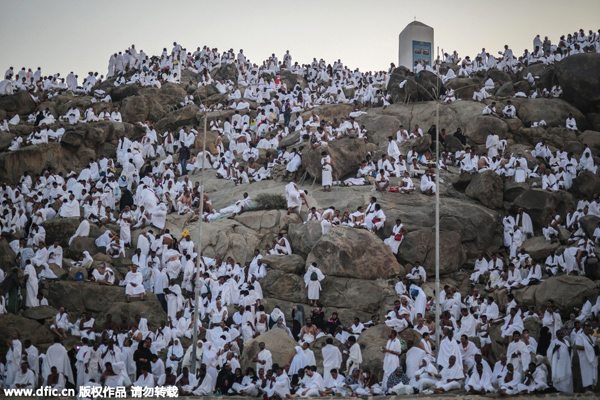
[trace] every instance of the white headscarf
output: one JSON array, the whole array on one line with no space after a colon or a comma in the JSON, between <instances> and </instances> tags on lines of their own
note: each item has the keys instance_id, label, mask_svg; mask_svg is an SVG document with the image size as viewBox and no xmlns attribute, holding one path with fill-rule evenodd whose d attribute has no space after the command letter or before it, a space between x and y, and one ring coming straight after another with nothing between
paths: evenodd
<instances>
[{"instance_id":1,"label":"white headscarf","mask_svg":"<svg viewBox=\"0 0 600 400\"><path fill-rule=\"evenodd\" d=\"M288 374L290 376L297 374L297 371L306 367L307 363L307 360L304 352L301 346L295 346L295 349L296 353L291 363Z\"/></svg>"}]
</instances>

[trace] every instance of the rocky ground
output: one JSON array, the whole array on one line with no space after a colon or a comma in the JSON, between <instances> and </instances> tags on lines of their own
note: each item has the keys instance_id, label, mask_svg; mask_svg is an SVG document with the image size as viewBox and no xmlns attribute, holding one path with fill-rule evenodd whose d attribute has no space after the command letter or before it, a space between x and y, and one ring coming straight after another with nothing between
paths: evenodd
<instances>
[{"instance_id":1,"label":"rocky ground","mask_svg":"<svg viewBox=\"0 0 600 400\"><path fill-rule=\"evenodd\" d=\"M295 178L301 189L307 189L309 206L354 210L375 194L388 220L378 235L341 226L322 236L319 222L301 223L299 216L287 215L286 210L257 210L202 225L202 250L206 256L232 256L239 264L251 260L254 248L264 249L279 232L288 236L294 255L265 258L270 266L267 277L261 281L265 297L263 304L269 313L278 304L290 318L291 304L304 304L308 310L306 289L302 277L309 264L316 260L326 276L321 299L327 316L336 310L345 326L356 316L366 321L373 314L382 317L397 297L393 286L417 260L423 262L429 278L423 289L431 296L435 271L434 198L416 191L409 195L371 192L371 187L334 187L331 192L323 192L318 184L320 150L303 149L303 166ZM440 124L449 134L462 127L469 144L484 153L486 138L491 129L508 142L508 151L524 151L531 169L536 161L529 153L542 138L554 149L562 145L579 159L585 143L600 163L600 54L579 54L548 68L536 64L515 76L496 71L489 72L496 85L494 96L483 103L472 102L473 84L484 81L487 77L451 80L459 101L439 106ZM536 235L522 245L537 260L543 261L551 251L563 252L566 242L552 244L539 237L545 219L555 207L561 216L583 196L600 192L600 176L585 172L578 177L569 191L544 192L538 179L519 185L491 173L461 176L455 168L440 174L440 269L443 284L455 285L465 294L475 259L480 252L489 254L502 246L501 220L505 209L514 212L521 206L531 215ZM5 152L15 134L28 135L34 127L23 123L10 133L0 133L0 181L16 183L24 171L37 176L48 168L56 172L82 169L92 156L114 157L118 138L140 139L144 131L136 122L152 119L158 131L202 124L205 118L230 116L233 111L202 113L196 104L174 109L188 92L209 106L223 99L213 86L196 88L197 76L186 71L182 85L166 84L160 89L128 86L111 89L107 82L100 84L113 98L113 106L119 106L125 123L101 122L68 126L62 142L28 146L13 152ZM70 261L87 249L95 259L94 266L103 261L111 264L120 278L126 274L132 252L124 258L112 259L98 252L93 242L106 228L118 233L118 226L92 227L89 238L77 238L66 252L62 266L51 266L61 281L45 285L42 291L51 305L28 310L18 315L0 315L0 353L5 354L5 342L15 329L44 349L54 340L48 328L59 307L64 305L76 315L84 311L92 311L99 327L107 314L133 316L140 313L155 327L167 317L152 294L147 302L125 303L124 289L74 281L75 270L69 271ZM328 149L334 161L334 176L339 179L354 176L360 161L371 151L376 161L387 148L387 136L395 134L400 124L412 128L416 123L425 130L435 123L436 105L421 88L432 88L437 84L432 74L424 72L417 78L398 67L390 80L390 91L396 103L385 108L371 108L357 121L368 128L368 141L346 138L332 142ZM518 301L529 306L542 307L549 298L554 299L565 318L581 306L584 295L594 299L599 294L598 283L584 277L560 276L547 279L540 285L513 291ZM230 205L247 191L252 199L263 193L284 194L285 170L275 170L273 180L239 186L218 178L208 169L204 187L216 209ZM536 86L549 88L558 82L564 90L564 99L512 99L519 119L506 120L480 115L483 108L494 99L500 111L513 92L533 90L523 78L529 71L541 77ZM378 373L382 369L382 354L374 350L387 341L387 327L379 326L360 336L365 366ZM91 98L61 94L39 105L38 109L48 109L58 117L74 106L86 109ZM276 332L269 332L259 337L272 350L275 363L290 360L295 342L288 337L278 337ZM0 99L0 119L14 111L25 117L37 107L27 94L21 93ZM47 243L59 240L64 247L79 225L76 219L46 221ZM167 227L176 238L187 229L198 246L198 218L192 214L180 216L175 213L168 216ZM382 240L390 236L395 219L400 217L409 231L396 258ZM324 119L346 116L353 107L344 104L318 107L314 110ZM0 240L0 266L6 271L16 264L7 240ZM431 144L429 135L401 145L404 155L414 145L424 152ZM242 354L242 367L248 365L257 345L251 340ZM580 133L564 129L564 124L569 112L576 117ZM600 218L586 217L583 228L591 235ZM536 338L542 323L529 320L525 325ZM454 152L463 146L451 134L445 143ZM283 74L289 88L297 81L304 86L302 78ZM214 152L215 132L208 132L207 149ZM409 329L401 333L404 339L418 339L419 334ZM493 293L503 308L506 290ZM298 136L292 134L280 144L295 145ZM235 78L226 66L216 74ZM531 123L544 119L548 127L530 127ZM495 347L491 362L495 361L503 349ZM498 326L491 334L494 340L500 335ZM404 89L396 89L399 82L407 79ZM134 249L140 231L133 231ZM196 152L202 145L201 135L196 142ZM72 337L66 345L72 345L78 340ZM261 150L261 161L266 159L266 151ZM190 178L199 182L199 173Z\"/></svg>"}]
</instances>

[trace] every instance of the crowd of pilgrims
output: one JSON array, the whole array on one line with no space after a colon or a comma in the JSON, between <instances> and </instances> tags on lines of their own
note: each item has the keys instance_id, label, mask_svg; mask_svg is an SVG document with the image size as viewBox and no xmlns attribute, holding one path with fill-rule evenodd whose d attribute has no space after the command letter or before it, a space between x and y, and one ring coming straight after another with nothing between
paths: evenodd
<instances>
[{"instance_id":1,"label":"crowd of pilgrims","mask_svg":"<svg viewBox=\"0 0 600 400\"><path fill-rule=\"evenodd\" d=\"M90 235L90 224L118 226L118 236L108 229L95 241L99 250L115 258L133 253L128 274L120 281L107 262L90 271L89 281L124 287L127 301L154 292L168 318L155 328L142 316L117 322L109 315L99 327L91 312L73 315L62 306L51 327L57 341L44 352L16 332L10 341L2 376L4 387L127 386L137 387L174 386L180 394L205 395L215 393L275 397L437 392L462 389L475 393L530 393L551 390L573 392L572 356L578 353L584 390L591 390L597 382L600 299L586 299L579 314L564 320L552 301L538 311L517 303L510 292L504 305L472 288L466 297L448 285L435 301L422 287L428 278L424 267L416 260L412 269L396 286L399 299L381 322L375 314L369 322L356 319L351 326L343 326L334 311L329 319L318 302L324 275L315 263L303 275L312 312L298 305L286 313L278 307L266 314L260 281L269 272L262 256L292 254L291 242L281 233L264 250L256 249L252 260L199 256L189 235L176 239L165 226L168 213L198 213L202 204L204 221L239 215L255 206L247 194L230 206L216 211L206 193L201 199L199 184L191 181L187 174L212 168L217 177L242 185L270 178L273 168L280 167L292 179L302 165L302 145L322 150L322 187L369 185L373 191L408 193L415 191L414 178L420 179L420 192L431 195L436 192L435 174L441 171L449 173L479 173L491 169L508 181L523 182L541 177L543 190L567 190L579 172L597 170L587 146L579 160L562 149L551 150L542 140L531 154L539 164L531 171L523 154L506 153L506 143L491 131L483 155L468 146L460 128L453 134L466 148L453 153L444 147L446 132L433 126L425 134L419 126L401 128L389 140L388 150L376 162L370 154L361 164L355 179L334 180L327 142L346 136L364 140L368 132L354 120L368 107L390 105L385 89L391 72L365 73L350 70L339 61L328 66L323 60L300 66L287 51L281 63L274 54L260 66L249 62L242 51L220 53L206 46L191 53L175 43L172 52L152 57L132 47L110 57L107 79L114 78L113 85L159 86L164 82L179 83L186 70L201 74L199 85L215 84L228 100L209 109L236 109L232 118L210 120L210 130L220 132L215 144L218 153L191 154L198 132L196 126L157 134L152 121L139 122L146 132L140 140L120 139L115 158L99 157L80 172L46 172L35 178L24 172L18 185L0 184L2 240L8 240L25 278L21 279L17 269L0 276L4 296L0 297L1 313L48 304L39 285L57 279L49 264L65 268L61 243L46 243L45 220L79 217L79 227L69 241ZM570 233L565 252L534 261L521 246L535 232L525 209L503 218L504 246L489 259L482 254L476 261L471 281L491 292L503 289L514 290L539 283L547 276L570 274L597 279L594 247L600 236L600 226L590 239L578 222L587 214L600 216L600 197L582 200L563 219L555 210L542 232L547 241L557 241L562 228ZM110 106L110 96L96 85L104 78L91 72L80 87L76 75L41 77L41 70L13 72L10 68L0 86L0 95L26 89L38 104L64 91L92 96L92 106L82 114L74 106L62 117L38 110L22 122L18 113L0 124L2 131L19 124L34 124L34 132L26 138L16 137L9 150L61 139L66 126L103 120L123 122L118 108ZM517 70L537 62L551 63L582 51L598 51L598 34L579 32L555 44L534 39L535 50L516 59L508 48L498 60L483 51L473 62L446 55L444 62L461 65L459 76L490 68ZM292 181L284 188L288 211L300 214L306 205L306 221L319 221L324 233L341 225L378 232L387 219L376 197L355 211L309 208L306 194ZM288 365L276 365L263 342L253 360L257 367L241 371L239 359L245 342L270 329L282 329L300 343ZM382 323L392 328L384 353L383 377L363 367L359 338L364 331ZM180 338L192 338L194 280L198 256L201 270L200 327L206 338L197 342L197 374L190 373L192 346L184 350ZM428 134L445 148L437 166L431 149L420 154L415 147L404 156L397 145ZM299 113L329 103L351 103L355 108L346 118L327 120L314 111L305 122ZM493 324L501 324L502 344L508 347L495 364L490 364L491 342L488 331ZM308 88L288 88L276 76L284 68L307 79ZM396 254L407 231L399 218L385 242ZM215 83L210 73L228 63L237 70L237 84L224 80ZM530 337L523 321L539 318L544 326L538 338ZM516 118L510 101L500 114L491 103L483 112L501 118ZM280 139L299 131L299 143L291 149L278 148ZM414 329L423 336L418 344L398 338L404 329ZM94 259L85 251L70 267L90 269ZM81 336L81 345L68 351L60 342L69 336ZM131 230L148 229L138 237L136 249L131 249ZM328 335L326 347L312 350L312 341ZM261 149L273 149L266 164L258 165ZM439 303L442 325L436 328L431 315ZM323 371L317 371L314 351L323 351ZM249 118L250 100L258 105L255 119ZM196 101L191 94L181 100L182 107ZM564 125L578 131L572 115ZM332 342L333 337L344 345L343 354ZM560 88L555 88L544 96L560 96ZM345 98L345 89L355 89L353 98ZM439 350L434 347L437 334L442 338ZM239 309L230 317L228 305ZM433 72L444 72L437 61ZM451 88L444 100L453 101ZM468 338L479 338L479 347Z\"/></svg>"}]
</instances>

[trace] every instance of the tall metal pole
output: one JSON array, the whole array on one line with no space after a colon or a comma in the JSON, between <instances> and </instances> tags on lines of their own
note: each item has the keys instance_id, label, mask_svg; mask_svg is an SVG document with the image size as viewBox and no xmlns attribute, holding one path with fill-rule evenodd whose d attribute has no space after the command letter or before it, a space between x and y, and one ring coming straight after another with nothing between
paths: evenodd
<instances>
[{"instance_id":1,"label":"tall metal pole","mask_svg":"<svg viewBox=\"0 0 600 400\"><path fill-rule=\"evenodd\" d=\"M207 116L205 112L204 117L203 144L202 155L202 166L200 182L200 204L199 215L198 238L197 260L196 264L195 295L195 300L193 321L193 348L191 360L191 371L194 375L196 374L198 330L199 317L200 285L200 279L202 246L201 242L202 238L203 200L204 190L204 177L206 157L206 144L207 122Z\"/></svg>"},{"instance_id":2,"label":"tall metal pole","mask_svg":"<svg viewBox=\"0 0 600 400\"><path fill-rule=\"evenodd\" d=\"M436 100L436 177L435 181L436 185L435 202L435 224L435 258L436 262L435 269L435 316L436 338L436 354L439 354L440 342L440 337L441 335L439 331L440 317L440 313L441 309L439 297L440 293L440 243L440 213L439 215L440 202L439 191L440 193L439 180L440 169L439 166L439 131L440 127L439 122L439 107L440 103L439 94L439 86L438 89L438 97Z\"/></svg>"}]
</instances>

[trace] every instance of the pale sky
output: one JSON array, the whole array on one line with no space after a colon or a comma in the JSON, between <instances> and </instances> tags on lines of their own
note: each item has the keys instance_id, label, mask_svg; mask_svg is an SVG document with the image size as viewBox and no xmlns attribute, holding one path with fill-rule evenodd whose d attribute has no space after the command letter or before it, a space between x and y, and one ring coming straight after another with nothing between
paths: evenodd
<instances>
[{"instance_id":1,"label":"pale sky","mask_svg":"<svg viewBox=\"0 0 600 400\"><path fill-rule=\"evenodd\" d=\"M518 56L527 48L531 50L534 35L549 36L554 44L560 37L580 29L597 31L600 27L600 0L508 0L500 1L478 0L276 0L161 0L99 0L0 0L3 17L0 26L0 70L42 67L42 75L60 72L63 77L73 70L82 79L90 70L106 75L110 55L128 48L131 44L151 55L161 54L163 46L171 51L173 41L180 43L190 52L204 45L218 48L220 52L233 48L237 53L241 47L252 62L261 63L273 52L281 59L288 48L294 62L307 63L315 57L331 63L339 58L345 65L363 70L387 70L391 61L397 64L399 32L415 18L435 29L435 46L448 52L457 50L461 57L469 55L473 58L484 46L488 52L496 54L507 43Z\"/></svg>"}]
</instances>

